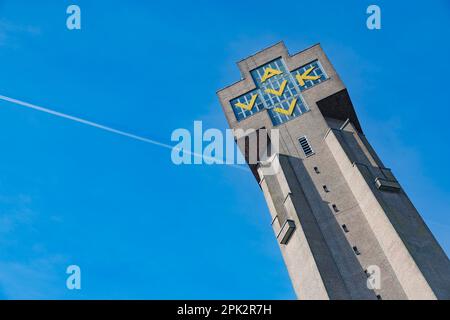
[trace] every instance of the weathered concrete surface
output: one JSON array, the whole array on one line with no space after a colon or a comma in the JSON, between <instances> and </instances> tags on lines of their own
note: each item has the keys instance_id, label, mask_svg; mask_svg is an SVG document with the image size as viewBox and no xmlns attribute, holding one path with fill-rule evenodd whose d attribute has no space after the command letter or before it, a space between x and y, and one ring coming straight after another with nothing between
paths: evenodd
<instances>
[{"instance_id":1,"label":"weathered concrete surface","mask_svg":"<svg viewBox=\"0 0 450 320\"><path fill-rule=\"evenodd\" d=\"M279 159L282 170L276 175L263 176L261 169L257 177L272 216L272 226L277 237L286 220L292 220L295 225L295 230L286 244L279 245L295 290L299 299L377 299L377 294L383 299L450 299L450 262L390 170L385 167L365 137L345 87L320 46L315 45L290 57L283 43L279 43L237 63L243 79L217 92L223 111L231 128L251 129L274 128L266 110L260 112L238 122L229 101L256 88L249 71L282 56L290 72L318 59L328 79L302 92L302 96L310 111L277 127L280 131L280 144ZM374 264L381 270L381 288L374 290L368 288L365 270ZM315 154L305 158L297 139L307 136ZM355 255L353 247L357 247L360 255ZM342 230L345 223L348 232Z\"/></svg>"}]
</instances>

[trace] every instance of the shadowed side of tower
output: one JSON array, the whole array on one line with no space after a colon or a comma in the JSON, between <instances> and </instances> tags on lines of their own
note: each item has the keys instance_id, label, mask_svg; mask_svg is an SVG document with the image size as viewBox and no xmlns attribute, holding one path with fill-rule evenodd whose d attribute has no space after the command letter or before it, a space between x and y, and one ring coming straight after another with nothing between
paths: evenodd
<instances>
[{"instance_id":1,"label":"shadowed side of tower","mask_svg":"<svg viewBox=\"0 0 450 320\"><path fill-rule=\"evenodd\" d=\"M272 217L272 225L297 296L302 299L450 299L450 262L430 231L390 170L384 166L365 137L346 88L319 45L315 45L292 56L287 51L282 42L238 62L243 79L217 92L230 128L241 129L235 137L243 153L247 156L250 132L275 129L279 130L279 140L268 139L267 146L279 142L279 147L270 159L279 165L275 171L265 170L261 162L248 163L263 192Z\"/></svg>"}]
</instances>

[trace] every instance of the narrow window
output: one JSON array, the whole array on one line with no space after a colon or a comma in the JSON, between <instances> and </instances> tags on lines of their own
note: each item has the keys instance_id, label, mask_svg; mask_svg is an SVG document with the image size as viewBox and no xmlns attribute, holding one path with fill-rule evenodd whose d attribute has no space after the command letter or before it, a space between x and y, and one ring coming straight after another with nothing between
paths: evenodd
<instances>
[{"instance_id":1,"label":"narrow window","mask_svg":"<svg viewBox=\"0 0 450 320\"><path fill-rule=\"evenodd\" d=\"M339 212L339 211L336 205L334 204L333 203L332 207L334 211L335 212Z\"/></svg>"},{"instance_id":2,"label":"narrow window","mask_svg":"<svg viewBox=\"0 0 450 320\"><path fill-rule=\"evenodd\" d=\"M353 246L353 251L354 251L356 255L360 255L361 254L357 247L355 246Z\"/></svg>"},{"instance_id":3,"label":"narrow window","mask_svg":"<svg viewBox=\"0 0 450 320\"><path fill-rule=\"evenodd\" d=\"M342 230L343 229L345 233L348 233L349 231L346 225L344 223L342 226Z\"/></svg>"},{"instance_id":4,"label":"narrow window","mask_svg":"<svg viewBox=\"0 0 450 320\"><path fill-rule=\"evenodd\" d=\"M329 190L326 185L323 185L323 189L327 194L329 191Z\"/></svg>"},{"instance_id":5,"label":"narrow window","mask_svg":"<svg viewBox=\"0 0 450 320\"><path fill-rule=\"evenodd\" d=\"M314 170L316 174L319 174L320 172L318 168L319 167L314 167Z\"/></svg>"},{"instance_id":6,"label":"narrow window","mask_svg":"<svg viewBox=\"0 0 450 320\"><path fill-rule=\"evenodd\" d=\"M299 140L300 145L306 157L308 157L314 154L314 152L311 147L306 137L304 136L305 137L301 137Z\"/></svg>"}]
</instances>

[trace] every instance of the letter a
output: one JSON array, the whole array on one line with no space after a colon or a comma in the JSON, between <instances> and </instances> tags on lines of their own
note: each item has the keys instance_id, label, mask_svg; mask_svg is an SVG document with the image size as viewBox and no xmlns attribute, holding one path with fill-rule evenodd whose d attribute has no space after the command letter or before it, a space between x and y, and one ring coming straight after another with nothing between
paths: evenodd
<instances>
[{"instance_id":1,"label":"letter a","mask_svg":"<svg viewBox=\"0 0 450 320\"><path fill-rule=\"evenodd\" d=\"M81 288L81 270L79 266L75 265L69 265L71 266L67 267L66 273L70 275L69 276L66 281L66 285L69 290L73 290L75 289L80 290Z\"/></svg>"},{"instance_id":2,"label":"letter a","mask_svg":"<svg viewBox=\"0 0 450 320\"><path fill-rule=\"evenodd\" d=\"M172 149L171 156L172 162L177 165L184 164L191 164L191 157L192 153L191 146L191 135L188 130L179 128L179 129L174 130L171 136L171 141L178 141L179 143Z\"/></svg>"},{"instance_id":3,"label":"letter a","mask_svg":"<svg viewBox=\"0 0 450 320\"><path fill-rule=\"evenodd\" d=\"M375 5L370 5L367 9L366 13L371 15L367 18L367 22L366 22L368 30L381 29L381 10L379 6Z\"/></svg>"},{"instance_id":4,"label":"letter a","mask_svg":"<svg viewBox=\"0 0 450 320\"><path fill-rule=\"evenodd\" d=\"M69 30L75 30L73 29L80 30L81 28L81 10L79 6L75 5L71 5L67 8L66 13L71 15L66 19L66 25Z\"/></svg>"}]
</instances>

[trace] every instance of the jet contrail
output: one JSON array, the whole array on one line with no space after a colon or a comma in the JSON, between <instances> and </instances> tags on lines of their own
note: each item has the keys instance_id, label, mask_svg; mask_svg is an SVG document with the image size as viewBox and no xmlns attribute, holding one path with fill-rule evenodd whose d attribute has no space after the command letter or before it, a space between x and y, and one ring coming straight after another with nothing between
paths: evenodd
<instances>
[{"instance_id":1,"label":"jet contrail","mask_svg":"<svg viewBox=\"0 0 450 320\"><path fill-rule=\"evenodd\" d=\"M153 140L143 137L132 134L122 131L106 126L76 117L49 109L35 105L15 99L0 95L0 100L2 100L25 107L29 108L49 114L67 119L90 126L124 136L141 141L160 146L166 148L172 149L173 146Z\"/></svg>"},{"instance_id":2,"label":"jet contrail","mask_svg":"<svg viewBox=\"0 0 450 320\"><path fill-rule=\"evenodd\" d=\"M6 101L11 103L42 112L77 122L86 125L106 131L147 143L166 148L172 150L182 151L189 155L206 159L211 160L220 160L217 159L177 148L171 145L147 138L119 130L106 126L90 121L63 113L39 106L22 101L12 98L6 96L0 95L0 100ZM247 171L247 168L235 164L231 164L231 166Z\"/></svg>"}]
</instances>

